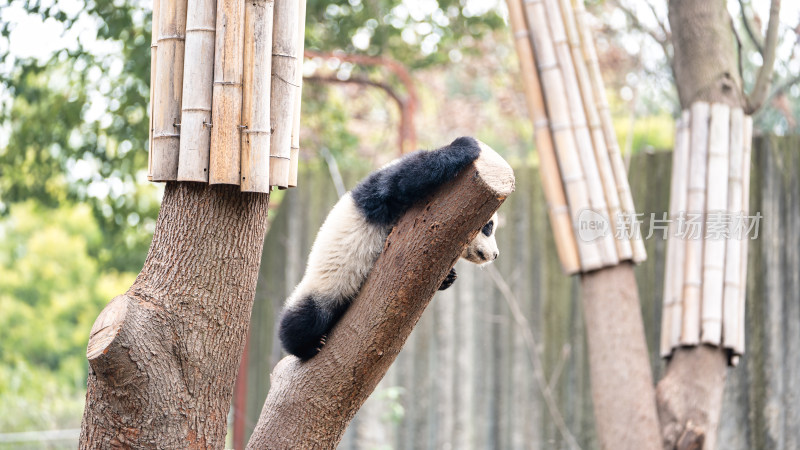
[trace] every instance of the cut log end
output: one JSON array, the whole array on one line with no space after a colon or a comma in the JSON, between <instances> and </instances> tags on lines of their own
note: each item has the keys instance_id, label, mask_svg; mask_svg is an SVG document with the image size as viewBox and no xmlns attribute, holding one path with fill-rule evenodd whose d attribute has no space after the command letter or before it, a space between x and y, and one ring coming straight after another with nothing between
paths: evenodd
<instances>
[{"instance_id":1,"label":"cut log end","mask_svg":"<svg viewBox=\"0 0 800 450\"><path fill-rule=\"evenodd\" d=\"M515 190L515 180L513 175L513 171L509 165L499 154L486 144L479 141L479 145L481 149L481 153L479 157L475 162L479 177L484 183L488 187L496 192L498 196L504 199Z\"/></svg>"},{"instance_id":2,"label":"cut log end","mask_svg":"<svg viewBox=\"0 0 800 450\"><path fill-rule=\"evenodd\" d=\"M91 330L87 350L87 359L92 362L105 353L118 334L123 324L128 308L129 300L126 295L119 295L110 301L97 318Z\"/></svg>"}]
</instances>

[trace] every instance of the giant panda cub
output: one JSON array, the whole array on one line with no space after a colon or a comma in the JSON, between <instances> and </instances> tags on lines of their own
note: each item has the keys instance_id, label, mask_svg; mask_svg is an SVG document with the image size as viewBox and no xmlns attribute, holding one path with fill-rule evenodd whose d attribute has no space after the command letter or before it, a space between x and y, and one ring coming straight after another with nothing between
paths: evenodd
<instances>
[{"instance_id":1,"label":"giant panda cub","mask_svg":"<svg viewBox=\"0 0 800 450\"><path fill-rule=\"evenodd\" d=\"M305 360L315 356L324 344L326 336L342 316L361 288L383 248L387 236L400 217L414 205L432 194L438 187L454 178L463 169L478 158L481 150L479 142L470 137L460 137L445 147L432 151L418 151L407 155L372 173L341 198L331 211L319 231L310 253L304 277L287 300L280 320L279 335L284 350ZM497 218L496 213L460 256L476 264L490 263L499 255L494 235ZM447 289L456 279L456 270L452 269L439 289Z\"/></svg>"}]
</instances>

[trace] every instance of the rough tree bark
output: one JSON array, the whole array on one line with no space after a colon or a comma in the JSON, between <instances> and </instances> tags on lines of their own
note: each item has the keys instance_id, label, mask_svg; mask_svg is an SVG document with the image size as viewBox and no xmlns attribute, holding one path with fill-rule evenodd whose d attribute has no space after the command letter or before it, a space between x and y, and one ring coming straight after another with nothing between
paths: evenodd
<instances>
[{"instance_id":1,"label":"rough tree bark","mask_svg":"<svg viewBox=\"0 0 800 450\"><path fill-rule=\"evenodd\" d=\"M272 383L259 420L247 448L271 448L334 449L339 442L347 425L391 365L423 311L463 249L514 188L513 172L506 162L485 145L479 159L452 182L445 186L429 201L415 207L403 217L388 238L383 251L359 295L329 337L327 344L317 356L304 363L292 356L282 359L272 373Z\"/></svg>"},{"instance_id":2,"label":"rough tree bark","mask_svg":"<svg viewBox=\"0 0 800 450\"><path fill-rule=\"evenodd\" d=\"M669 0L669 20L674 51L674 72L681 105L684 109L698 101L717 102L743 108L751 114L763 99L761 91L767 88L773 67L779 1L772 0L768 35L769 48L765 49L765 64L759 71L756 90L750 100L744 92L740 69L737 41L725 1ZM675 349L666 369L666 374L657 387L657 401L664 449L716 448L717 432L728 362L725 350L716 347L701 346Z\"/></svg>"},{"instance_id":3,"label":"rough tree bark","mask_svg":"<svg viewBox=\"0 0 800 450\"><path fill-rule=\"evenodd\" d=\"M657 413L653 380L647 348L636 281L631 263L623 262L618 265L581 275L582 300L589 352L591 390L598 438L603 449L660 449L659 419Z\"/></svg>"},{"instance_id":4,"label":"rough tree bark","mask_svg":"<svg viewBox=\"0 0 800 450\"><path fill-rule=\"evenodd\" d=\"M152 243L142 271L128 292L113 299L100 314L91 331L87 354L90 366L85 410L82 423L80 448L223 448L233 385L250 318L263 242L267 227L268 194L241 193L238 186L169 182L166 188Z\"/></svg>"}]
</instances>

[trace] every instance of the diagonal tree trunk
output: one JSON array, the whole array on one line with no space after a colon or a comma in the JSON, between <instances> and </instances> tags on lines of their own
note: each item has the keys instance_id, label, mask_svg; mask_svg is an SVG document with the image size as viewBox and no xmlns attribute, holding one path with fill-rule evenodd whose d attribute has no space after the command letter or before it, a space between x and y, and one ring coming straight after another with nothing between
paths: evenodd
<instances>
[{"instance_id":1,"label":"diagonal tree trunk","mask_svg":"<svg viewBox=\"0 0 800 450\"><path fill-rule=\"evenodd\" d=\"M114 298L100 314L92 329L87 352L90 366L85 410L81 429L80 448L223 448L233 385L249 324L263 242L267 227L268 194L241 193L238 186L169 182L166 188L151 247L141 273L127 293Z\"/></svg>"}]
</instances>

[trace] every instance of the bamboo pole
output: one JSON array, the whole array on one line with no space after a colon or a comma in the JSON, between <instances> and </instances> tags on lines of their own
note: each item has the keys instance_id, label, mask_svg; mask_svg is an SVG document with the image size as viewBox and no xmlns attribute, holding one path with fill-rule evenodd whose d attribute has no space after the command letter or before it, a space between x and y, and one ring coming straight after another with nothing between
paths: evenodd
<instances>
[{"instance_id":1,"label":"bamboo pole","mask_svg":"<svg viewBox=\"0 0 800 450\"><path fill-rule=\"evenodd\" d=\"M749 116L744 116L743 136L742 193L742 207L743 215L749 215L750 174L752 139L752 118ZM744 353L745 347L745 311L748 251L750 238L745 235L742 245L741 270L740 280L741 280L740 298L738 303L739 311L739 323L742 325L739 331L737 344L734 348L734 353L740 355ZM738 362L738 357L734 357L732 361L734 365Z\"/></svg>"},{"instance_id":2,"label":"bamboo pole","mask_svg":"<svg viewBox=\"0 0 800 450\"><path fill-rule=\"evenodd\" d=\"M557 251L564 273L575 274L581 269L577 245L570 219L569 210L561 180L543 97L539 78L534 63L534 58L530 40L530 34L524 16L521 0L508 0L509 16L514 36L529 113L534 123L536 145L540 166L539 171L548 208L548 214L553 232Z\"/></svg>"},{"instance_id":3,"label":"bamboo pole","mask_svg":"<svg viewBox=\"0 0 800 450\"><path fill-rule=\"evenodd\" d=\"M709 119L709 104L704 102L696 102L691 107L691 135L689 161L689 175L687 195L686 249L684 265L683 308L681 344L686 345L698 345L700 338L700 318L702 297L703 253L704 214L705 208L706 180L708 147Z\"/></svg>"},{"instance_id":4,"label":"bamboo pole","mask_svg":"<svg viewBox=\"0 0 800 450\"><path fill-rule=\"evenodd\" d=\"M297 187L297 182L300 146L300 126L302 95L304 50L305 23L306 13L306 0L300 0L300 10L298 16L298 49L297 53L298 57L297 71L295 80L297 85L294 107L292 126L290 158L289 187Z\"/></svg>"},{"instance_id":5,"label":"bamboo pole","mask_svg":"<svg viewBox=\"0 0 800 450\"><path fill-rule=\"evenodd\" d=\"M152 181L171 181L177 178L179 147L181 106L186 18L187 0L160 1L159 10L159 30L157 43L156 72L156 80L153 84L155 91L153 95L154 105L153 120Z\"/></svg>"},{"instance_id":6,"label":"bamboo pole","mask_svg":"<svg viewBox=\"0 0 800 450\"><path fill-rule=\"evenodd\" d=\"M662 325L660 352L662 357L670 356L673 348L680 344L682 305L683 267L686 242L678 236L679 218L686 210L687 195L690 139L690 130L689 125L690 117L689 110L684 110L678 123L673 158L670 189L669 221L669 231L665 269L663 302Z\"/></svg>"},{"instance_id":7,"label":"bamboo pole","mask_svg":"<svg viewBox=\"0 0 800 450\"><path fill-rule=\"evenodd\" d=\"M150 83L149 128L148 165L147 176L148 180L152 180L152 164L153 142L153 130L154 124L153 120L154 114L154 96L156 79L157 59L157 47L159 27L159 20L160 0L153 0L153 6L151 24L151 64Z\"/></svg>"},{"instance_id":8,"label":"bamboo pole","mask_svg":"<svg viewBox=\"0 0 800 450\"><path fill-rule=\"evenodd\" d=\"M728 157L730 138L730 106L720 103L713 103L711 107L709 130L705 209L706 231L703 241L703 287L701 307L702 311L702 323L701 342L716 345L721 345L723 306L723 292L726 251L725 231L720 228L726 227L725 216L727 209L728 177L729 162Z\"/></svg>"},{"instance_id":9,"label":"bamboo pole","mask_svg":"<svg viewBox=\"0 0 800 450\"><path fill-rule=\"evenodd\" d=\"M272 132L270 152L270 184L283 188L288 188L291 156L291 138L294 109L294 100L297 93L296 78L298 53L298 23L299 5L296 0L276 0L274 16L271 95L270 118Z\"/></svg>"},{"instance_id":10,"label":"bamboo pole","mask_svg":"<svg viewBox=\"0 0 800 450\"><path fill-rule=\"evenodd\" d=\"M240 184L242 91L243 73L244 22L244 8L245 2L233 0L218 0L217 9L217 25L212 110L213 124L211 136L209 179L210 184Z\"/></svg>"},{"instance_id":11,"label":"bamboo pole","mask_svg":"<svg viewBox=\"0 0 800 450\"><path fill-rule=\"evenodd\" d=\"M605 197L611 230L618 230L618 219L621 212L619 195L617 191L616 184L597 109L586 63L583 54L578 30L570 0L561 0L561 9L572 54L573 64L580 89L587 123L592 140L595 158ZM632 249L627 234L615 235L616 250L619 260L632 260Z\"/></svg>"},{"instance_id":12,"label":"bamboo pole","mask_svg":"<svg viewBox=\"0 0 800 450\"><path fill-rule=\"evenodd\" d=\"M727 241L723 298L723 331L722 342L724 347L732 349L736 347L738 340L738 335L742 326L738 318L740 295L742 284L741 276L742 240L738 237L732 234ZM743 173L743 129L744 115L741 108L735 108L731 110L730 125L730 153L728 175L727 211L733 218L743 210L743 191L742 187Z\"/></svg>"},{"instance_id":13,"label":"bamboo pole","mask_svg":"<svg viewBox=\"0 0 800 450\"><path fill-rule=\"evenodd\" d=\"M541 0L526 0L526 14L528 21L528 28L531 32L534 54L541 81L551 129L555 144L562 180L566 193L572 221L573 231L577 237L580 213L590 207L588 189L571 126L566 91L552 41L548 32L549 27L545 10ZM597 241L576 239L582 270L587 272L604 266Z\"/></svg>"},{"instance_id":14,"label":"bamboo pole","mask_svg":"<svg viewBox=\"0 0 800 450\"><path fill-rule=\"evenodd\" d=\"M586 16L586 12L582 1L575 1L575 16L578 28L581 32L581 40L585 59L587 63L594 94L594 100L598 110L609 156L616 183L622 209L625 214L636 214L624 164L622 158L611 118L610 111L605 95L605 90L593 40ZM634 262L643 262L646 258L646 253L639 229L635 227L631 242Z\"/></svg>"},{"instance_id":15,"label":"bamboo pole","mask_svg":"<svg viewBox=\"0 0 800 450\"><path fill-rule=\"evenodd\" d=\"M243 79L242 122L244 127L241 138L241 191L269 193L270 109L272 46L274 0L250 0L245 3L245 20L244 25L245 33Z\"/></svg>"},{"instance_id":16,"label":"bamboo pole","mask_svg":"<svg viewBox=\"0 0 800 450\"><path fill-rule=\"evenodd\" d=\"M580 88L577 79L565 28L565 20L561 12L559 0L545 0L544 4L548 17L552 40L555 47L556 57L561 70L566 92L570 124L573 131L588 190L590 205L593 212L602 216L608 228L605 232L596 237L603 266L615 265L619 263L613 234L610 228L610 220L607 206L593 147L593 143L587 125Z\"/></svg>"},{"instance_id":17,"label":"bamboo pole","mask_svg":"<svg viewBox=\"0 0 800 450\"><path fill-rule=\"evenodd\" d=\"M182 181L208 182L208 170L211 130L209 126L211 122L212 86L213 86L216 7L216 0L188 0L186 24L186 47L182 90L183 96L181 119L181 134L177 180Z\"/></svg>"}]
</instances>

